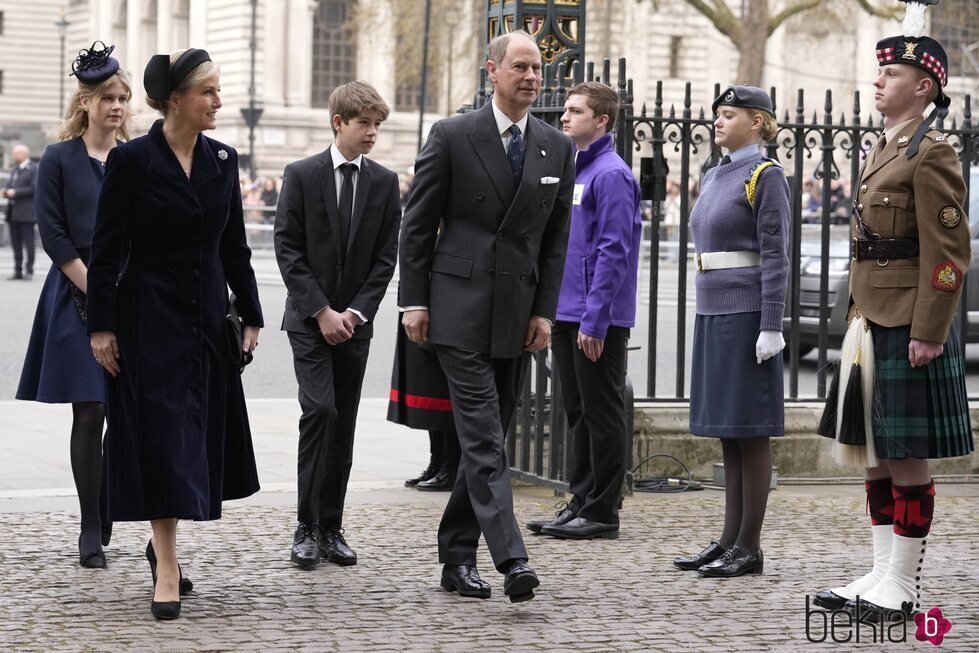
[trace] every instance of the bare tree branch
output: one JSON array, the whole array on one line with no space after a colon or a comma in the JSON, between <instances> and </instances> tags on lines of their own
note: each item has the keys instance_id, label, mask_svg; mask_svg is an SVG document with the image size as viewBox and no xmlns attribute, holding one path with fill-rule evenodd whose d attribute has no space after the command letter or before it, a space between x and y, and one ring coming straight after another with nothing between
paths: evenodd
<instances>
[{"instance_id":1,"label":"bare tree branch","mask_svg":"<svg viewBox=\"0 0 979 653\"><path fill-rule=\"evenodd\" d=\"M887 7L878 7L869 0L857 0L857 3L868 13L874 16L882 18L889 18L894 19L901 15L903 9L903 5Z\"/></svg>"},{"instance_id":2,"label":"bare tree branch","mask_svg":"<svg viewBox=\"0 0 979 653\"><path fill-rule=\"evenodd\" d=\"M712 0L713 6L709 5L703 0L684 0L696 10L706 17L715 27L720 32L736 43L740 41L742 30L740 20L732 14L730 10L722 0Z\"/></svg>"},{"instance_id":3,"label":"bare tree branch","mask_svg":"<svg viewBox=\"0 0 979 653\"><path fill-rule=\"evenodd\" d=\"M791 17L809 10L814 9L823 4L823 0L799 0L773 16L770 20L768 31L769 35L773 34L776 29L783 23Z\"/></svg>"}]
</instances>

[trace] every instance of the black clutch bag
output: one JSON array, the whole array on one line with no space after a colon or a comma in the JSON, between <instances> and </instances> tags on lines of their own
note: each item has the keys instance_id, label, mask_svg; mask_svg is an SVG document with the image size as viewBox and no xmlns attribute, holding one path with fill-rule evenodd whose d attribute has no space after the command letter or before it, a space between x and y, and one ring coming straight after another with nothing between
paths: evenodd
<instances>
[{"instance_id":1,"label":"black clutch bag","mask_svg":"<svg viewBox=\"0 0 979 653\"><path fill-rule=\"evenodd\" d=\"M235 296L232 294L229 301L229 311L226 317L226 329L232 365L235 365L240 374L253 359L252 353L243 351L243 332L244 326L237 309Z\"/></svg>"},{"instance_id":2,"label":"black clutch bag","mask_svg":"<svg viewBox=\"0 0 979 653\"><path fill-rule=\"evenodd\" d=\"M74 283L68 280L68 285L70 292L72 301L79 316L83 323L87 323L87 307L86 294L79 289Z\"/></svg>"}]
</instances>

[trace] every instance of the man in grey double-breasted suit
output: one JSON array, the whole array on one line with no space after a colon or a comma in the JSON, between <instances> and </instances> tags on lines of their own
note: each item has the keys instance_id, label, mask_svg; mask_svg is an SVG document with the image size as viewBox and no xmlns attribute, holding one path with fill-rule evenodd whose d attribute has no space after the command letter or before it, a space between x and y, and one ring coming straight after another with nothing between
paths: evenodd
<instances>
[{"instance_id":1,"label":"man in grey double-breasted suit","mask_svg":"<svg viewBox=\"0 0 979 653\"><path fill-rule=\"evenodd\" d=\"M505 574L504 592L513 602L532 599L539 580L527 562L527 553L514 517L504 435L513 414L526 355L549 346L566 251L574 176L572 147L569 138L528 114L541 86L541 56L536 42L526 32L514 32L491 41L486 68L495 87L493 102L476 111L436 122L416 163L416 174L403 219L400 256L400 281L404 328L412 342L433 344L446 375L462 452L460 470L439 529L439 556L443 566L441 587L464 596L487 598L492 590L476 571L476 546L482 532L497 570Z\"/></svg>"},{"instance_id":2,"label":"man in grey double-breasted suit","mask_svg":"<svg viewBox=\"0 0 979 653\"><path fill-rule=\"evenodd\" d=\"M3 192L8 201L7 216L11 242L14 252L15 270L10 279L32 279L35 256L35 231L36 217L34 205L34 197L37 169L30 159L30 150L24 145L17 144L12 148L12 157L15 165L10 174L7 185Z\"/></svg>"}]
</instances>

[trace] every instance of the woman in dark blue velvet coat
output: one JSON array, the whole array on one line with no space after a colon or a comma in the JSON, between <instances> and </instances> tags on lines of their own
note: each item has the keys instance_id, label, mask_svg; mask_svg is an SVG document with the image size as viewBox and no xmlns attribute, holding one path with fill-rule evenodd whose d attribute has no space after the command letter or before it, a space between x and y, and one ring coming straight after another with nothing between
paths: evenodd
<instances>
[{"instance_id":1,"label":"woman in dark blue velvet coat","mask_svg":"<svg viewBox=\"0 0 979 653\"><path fill-rule=\"evenodd\" d=\"M87 268L99 190L102 182L106 158L119 139L128 140L128 104L131 93L129 77L110 54L112 50L98 42L90 49L81 51L73 67L79 83L70 100L58 142L45 148L38 170L35 207L42 244L53 263L42 288L16 398L47 403L71 403L73 416L70 438L70 460L81 512L81 525L78 543L80 565L90 568L106 568L106 559L102 546L108 544L112 525L100 516L100 490L105 394L104 374L92 355L83 315Z\"/></svg>"},{"instance_id":2,"label":"woman in dark blue velvet coat","mask_svg":"<svg viewBox=\"0 0 979 653\"><path fill-rule=\"evenodd\" d=\"M121 145L110 155L99 201L89 274L88 325L94 355L107 371L107 510L113 521L152 520L153 538L147 548L156 586L152 610L158 618L175 618L179 613L179 570L176 557L176 520L211 520L221 517L221 501L249 496L259 488L239 370L232 362L226 331L230 287L245 327L244 350L254 350L263 318L244 228L236 150L200 134L215 127L215 116L220 106L218 70L204 50L191 50L153 57L143 76L150 104L166 116L154 124L147 135Z\"/></svg>"}]
</instances>

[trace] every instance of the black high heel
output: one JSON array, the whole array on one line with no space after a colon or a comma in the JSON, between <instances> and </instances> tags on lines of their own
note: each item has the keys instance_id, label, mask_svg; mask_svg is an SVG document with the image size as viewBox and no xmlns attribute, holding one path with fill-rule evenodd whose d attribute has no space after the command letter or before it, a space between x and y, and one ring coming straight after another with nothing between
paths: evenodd
<instances>
[{"instance_id":1,"label":"black high heel","mask_svg":"<svg viewBox=\"0 0 979 653\"><path fill-rule=\"evenodd\" d=\"M151 613L156 619L163 620L172 620L177 618L180 614L181 605L180 601L175 601L163 602L151 601Z\"/></svg>"},{"instance_id":2,"label":"black high heel","mask_svg":"<svg viewBox=\"0 0 979 653\"><path fill-rule=\"evenodd\" d=\"M151 538L147 545L145 554L151 568L154 587L157 581L157 570L156 572L157 561ZM193 582L188 578L183 577L182 573L178 564L178 573L180 573L179 590L179 595L185 595L190 593L193 589ZM178 601L177 615L179 615L179 603ZM161 618L175 618L176 614L174 617L158 617Z\"/></svg>"},{"instance_id":3,"label":"black high heel","mask_svg":"<svg viewBox=\"0 0 979 653\"><path fill-rule=\"evenodd\" d=\"M81 536L80 534L78 543L79 549L79 562L82 567L89 568L94 568L105 569L107 566L105 555L101 548L95 552L86 554L86 553L81 552Z\"/></svg>"}]
</instances>

